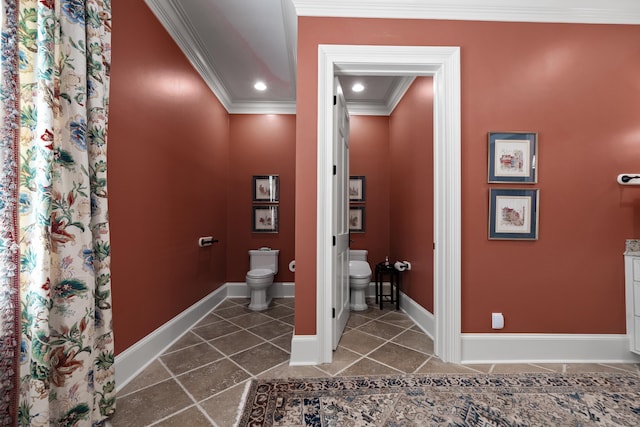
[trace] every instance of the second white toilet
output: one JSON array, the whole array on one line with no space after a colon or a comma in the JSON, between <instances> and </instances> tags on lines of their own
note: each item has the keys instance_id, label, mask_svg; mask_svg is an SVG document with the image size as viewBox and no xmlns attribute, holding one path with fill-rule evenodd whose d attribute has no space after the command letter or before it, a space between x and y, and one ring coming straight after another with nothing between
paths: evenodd
<instances>
[{"instance_id":1,"label":"second white toilet","mask_svg":"<svg viewBox=\"0 0 640 427\"><path fill-rule=\"evenodd\" d=\"M278 270L278 258L279 250L275 250L268 248L260 248L259 250L249 250L250 264L250 270L246 275L246 282L251 294L251 299L248 309L258 311L266 310L271 302L271 295L270 288L273 283L274 277Z\"/></svg>"},{"instance_id":2,"label":"second white toilet","mask_svg":"<svg viewBox=\"0 0 640 427\"><path fill-rule=\"evenodd\" d=\"M350 296L350 309L353 311L362 311L368 308L365 298L365 292L371 281L371 269L367 260L368 250L349 250L349 274Z\"/></svg>"}]
</instances>

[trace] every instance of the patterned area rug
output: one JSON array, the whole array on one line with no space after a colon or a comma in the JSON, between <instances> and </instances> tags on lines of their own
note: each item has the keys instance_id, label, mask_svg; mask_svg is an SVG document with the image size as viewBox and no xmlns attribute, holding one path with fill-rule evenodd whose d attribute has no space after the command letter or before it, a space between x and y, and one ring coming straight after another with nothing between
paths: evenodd
<instances>
[{"instance_id":1,"label":"patterned area rug","mask_svg":"<svg viewBox=\"0 0 640 427\"><path fill-rule=\"evenodd\" d=\"M640 426L640 378L631 374L596 373L592 374L438 374L301 379L255 380L250 383L238 425L255 427L272 426L323 426L349 427L372 426L558 426Z\"/></svg>"}]
</instances>

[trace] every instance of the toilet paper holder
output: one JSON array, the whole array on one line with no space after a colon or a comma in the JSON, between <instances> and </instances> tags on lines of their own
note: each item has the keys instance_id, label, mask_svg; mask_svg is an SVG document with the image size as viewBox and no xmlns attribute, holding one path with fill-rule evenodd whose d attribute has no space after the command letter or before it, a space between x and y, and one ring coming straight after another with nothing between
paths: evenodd
<instances>
[{"instance_id":1,"label":"toilet paper holder","mask_svg":"<svg viewBox=\"0 0 640 427\"><path fill-rule=\"evenodd\" d=\"M220 241L216 239L211 236L208 236L204 237L200 237L198 240L198 246L200 247L204 247L214 245L212 244L216 243Z\"/></svg>"},{"instance_id":2,"label":"toilet paper holder","mask_svg":"<svg viewBox=\"0 0 640 427\"><path fill-rule=\"evenodd\" d=\"M407 261L396 261L394 264L394 268L399 271L401 272L404 271L411 270L411 263Z\"/></svg>"}]
</instances>

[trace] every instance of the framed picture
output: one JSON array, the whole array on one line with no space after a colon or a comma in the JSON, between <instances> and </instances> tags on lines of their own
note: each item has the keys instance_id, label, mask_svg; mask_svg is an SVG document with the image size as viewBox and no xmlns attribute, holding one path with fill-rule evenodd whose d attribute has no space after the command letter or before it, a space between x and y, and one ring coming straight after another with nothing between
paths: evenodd
<instances>
[{"instance_id":1,"label":"framed picture","mask_svg":"<svg viewBox=\"0 0 640 427\"><path fill-rule=\"evenodd\" d=\"M349 202L365 202L365 176L351 176L349 180Z\"/></svg>"},{"instance_id":2,"label":"framed picture","mask_svg":"<svg viewBox=\"0 0 640 427\"><path fill-rule=\"evenodd\" d=\"M265 175L263 176L253 176L253 202L279 202L279 175Z\"/></svg>"},{"instance_id":3,"label":"framed picture","mask_svg":"<svg viewBox=\"0 0 640 427\"><path fill-rule=\"evenodd\" d=\"M489 132L488 167L488 183L511 183L532 184L537 183L537 167L536 163L537 153L537 134L525 132Z\"/></svg>"},{"instance_id":4,"label":"framed picture","mask_svg":"<svg viewBox=\"0 0 640 427\"><path fill-rule=\"evenodd\" d=\"M278 233L278 206L253 206L252 221L252 232L269 233Z\"/></svg>"},{"instance_id":5,"label":"framed picture","mask_svg":"<svg viewBox=\"0 0 640 427\"><path fill-rule=\"evenodd\" d=\"M352 206L349 210L349 228L350 232L365 232L365 206Z\"/></svg>"},{"instance_id":6,"label":"framed picture","mask_svg":"<svg viewBox=\"0 0 640 427\"><path fill-rule=\"evenodd\" d=\"M538 240L538 223L539 189L490 189L489 206L489 239L518 240Z\"/></svg>"}]
</instances>

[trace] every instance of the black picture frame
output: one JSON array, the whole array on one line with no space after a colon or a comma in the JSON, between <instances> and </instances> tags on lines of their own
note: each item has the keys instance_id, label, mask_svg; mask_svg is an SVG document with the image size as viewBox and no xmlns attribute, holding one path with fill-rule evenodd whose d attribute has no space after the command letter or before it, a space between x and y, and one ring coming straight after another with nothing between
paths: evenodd
<instances>
[{"instance_id":1,"label":"black picture frame","mask_svg":"<svg viewBox=\"0 0 640 427\"><path fill-rule=\"evenodd\" d=\"M348 192L349 192L349 202L364 202L366 197L366 180L365 176L350 176Z\"/></svg>"},{"instance_id":2,"label":"black picture frame","mask_svg":"<svg viewBox=\"0 0 640 427\"><path fill-rule=\"evenodd\" d=\"M279 175L257 175L252 177L252 196L253 202L258 203L262 202L269 203L279 202Z\"/></svg>"},{"instance_id":3,"label":"black picture frame","mask_svg":"<svg viewBox=\"0 0 640 427\"><path fill-rule=\"evenodd\" d=\"M356 233L365 233L365 206L351 206L349 209L349 231Z\"/></svg>"},{"instance_id":4,"label":"black picture frame","mask_svg":"<svg viewBox=\"0 0 640 427\"><path fill-rule=\"evenodd\" d=\"M252 206L252 232L257 233L278 233L278 206L274 205L268 205L266 206Z\"/></svg>"}]
</instances>

